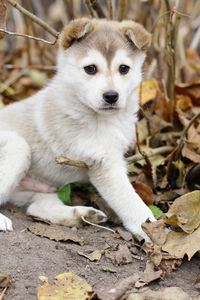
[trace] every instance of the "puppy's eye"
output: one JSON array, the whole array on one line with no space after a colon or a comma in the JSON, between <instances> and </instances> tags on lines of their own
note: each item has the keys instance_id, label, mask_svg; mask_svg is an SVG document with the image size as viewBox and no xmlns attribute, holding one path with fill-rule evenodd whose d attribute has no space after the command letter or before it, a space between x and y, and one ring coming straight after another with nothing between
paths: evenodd
<instances>
[{"instance_id":1,"label":"puppy's eye","mask_svg":"<svg viewBox=\"0 0 200 300\"><path fill-rule=\"evenodd\" d=\"M97 72L97 67L94 65L89 65L85 67L84 68L85 72L90 75L95 75Z\"/></svg>"},{"instance_id":2,"label":"puppy's eye","mask_svg":"<svg viewBox=\"0 0 200 300\"><path fill-rule=\"evenodd\" d=\"M130 68L129 66L125 65L121 65L120 64L119 69L120 74L125 75L129 72Z\"/></svg>"}]
</instances>

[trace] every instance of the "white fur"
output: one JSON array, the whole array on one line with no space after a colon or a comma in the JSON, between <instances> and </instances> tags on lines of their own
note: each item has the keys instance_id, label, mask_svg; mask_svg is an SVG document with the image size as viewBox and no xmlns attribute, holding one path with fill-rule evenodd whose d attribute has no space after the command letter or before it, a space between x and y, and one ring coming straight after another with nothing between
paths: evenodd
<instances>
[{"instance_id":1,"label":"white fur","mask_svg":"<svg viewBox=\"0 0 200 300\"><path fill-rule=\"evenodd\" d=\"M71 49L65 51L60 49L58 68L58 72L48 86L31 98L3 109L0 113L0 173L5 183L0 183L0 204L5 201L5 195L9 196L10 192L25 174L50 185L58 187L66 183L77 181L91 181L108 204L120 218L126 228L132 232L147 238L140 226L148 217L151 221L155 220L151 212L134 190L128 179L126 163L123 156L133 142L135 134L134 126L137 120L138 98L133 89L141 82L142 73L141 69L144 59L144 53L135 54L135 58L130 59L125 50L119 50L109 65L101 53L96 50L91 50L83 57L77 58ZM23 195L27 197L27 202L32 202L28 208L28 214L54 222L60 223L66 216L66 223L70 225L76 224L72 212L73 208L65 206L58 200L56 194L43 194L32 193ZM66 167L55 164L55 156L62 154L72 159L84 160L90 167L89 171L78 169L74 167ZM116 90L120 95L114 111L105 111L101 109L105 105L102 94L109 90ZM95 76L87 75L82 67L89 64L97 64L98 71ZM0 215L0 230L6 230L12 227L6 220L4 216ZM118 70L120 64L126 64L130 66L130 72L126 75L121 75ZM87 215L92 208L78 207L79 214ZM9 199L17 205L19 194L14 194ZM102 212L92 209L98 214L105 220L105 216Z\"/></svg>"}]
</instances>

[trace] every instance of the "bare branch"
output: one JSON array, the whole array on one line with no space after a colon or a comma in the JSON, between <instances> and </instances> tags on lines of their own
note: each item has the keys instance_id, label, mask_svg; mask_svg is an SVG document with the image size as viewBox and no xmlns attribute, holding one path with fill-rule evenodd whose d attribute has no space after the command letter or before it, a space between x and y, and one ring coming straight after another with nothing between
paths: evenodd
<instances>
[{"instance_id":1,"label":"bare branch","mask_svg":"<svg viewBox=\"0 0 200 300\"><path fill-rule=\"evenodd\" d=\"M98 2L97 0L89 0L90 3L92 8L96 13L99 18L106 18L106 16L101 6Z\"/></svg>"},{"instance_id":2,"label":"bare branch","mask_svg":"<svg viewBox=\"0 0 200 300\"><path fill-rule=\"evenodd\" d=\"M32 21L40 26L45 30L55 37L57 39L58 39L59 33L45 22L41 19L36 16L24 8L15 1L13 0L7 0L9 4L16 8L18 10L23 14L30 18Z\"/></svg>"},{"instance_id":3,"label":"bare branch","mask_svg":"<svg viewBox=\"0 0 200 300\"><path fill-rule=\"evenodd\" d=\"M41 38L36 37L21 33L12 32L5 29L0 29L0 33L8 34L14 36L23 37L27 38L41 42L48 44L53 45L57 42L57 38L52 42L46 40Z\"/></svg>"}]
</instances>

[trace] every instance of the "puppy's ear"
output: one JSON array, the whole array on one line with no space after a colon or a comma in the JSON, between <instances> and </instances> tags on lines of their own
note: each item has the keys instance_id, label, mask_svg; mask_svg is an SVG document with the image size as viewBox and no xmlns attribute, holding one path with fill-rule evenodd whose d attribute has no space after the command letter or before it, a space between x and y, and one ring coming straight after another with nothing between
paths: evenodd
<instances>
[{"instance_id":1,"label":"puppy's ear","mask_svg":"<svg viewBox=\"0 0 200 300\"><path fill-rule=\"evenodd\" d=\"M66 26L64 28L61 35L61 46L65 49L69 48L75 40L78 40L82 38L89 33L93 31L93 27L94 27L91 20L87 18L79 18L81 19L76 19L72 21Z\"/></svg>"},{"instance_id":2,"label":"puppy's ear","mask_svg":"<svg viewBox=\"0 0 200 300\"><path fill-rule=\"evenodd\" d=\"M151 43L151 34L148 32L146 30L142 25L133 21L122 21L121 24L120 29L123 34L127 37L129 41L133 43L134 46L138 49L143 51L147 50Z\"/></svg>"}]
</instances>

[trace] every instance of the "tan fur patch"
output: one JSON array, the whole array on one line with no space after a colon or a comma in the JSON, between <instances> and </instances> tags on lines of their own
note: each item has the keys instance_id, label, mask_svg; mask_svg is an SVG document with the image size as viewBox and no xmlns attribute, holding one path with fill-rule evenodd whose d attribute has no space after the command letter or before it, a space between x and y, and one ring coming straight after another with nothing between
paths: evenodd
<instances>
[{"instance_id":1,"label":"tan fur patch","mask_svg":"<svg viewBox=\"0 0 200 300\"><path fill-rule=\"evenodd\" d=\"M64 49L66 49L69 47L70 47L74 40L77 40L85 36L85 35L93 30L93 25L90 19L86 18L79 18L81 19L77 19L69 23L63 30L61 37L61 44Z\"/></svg>"}]
</instances>

